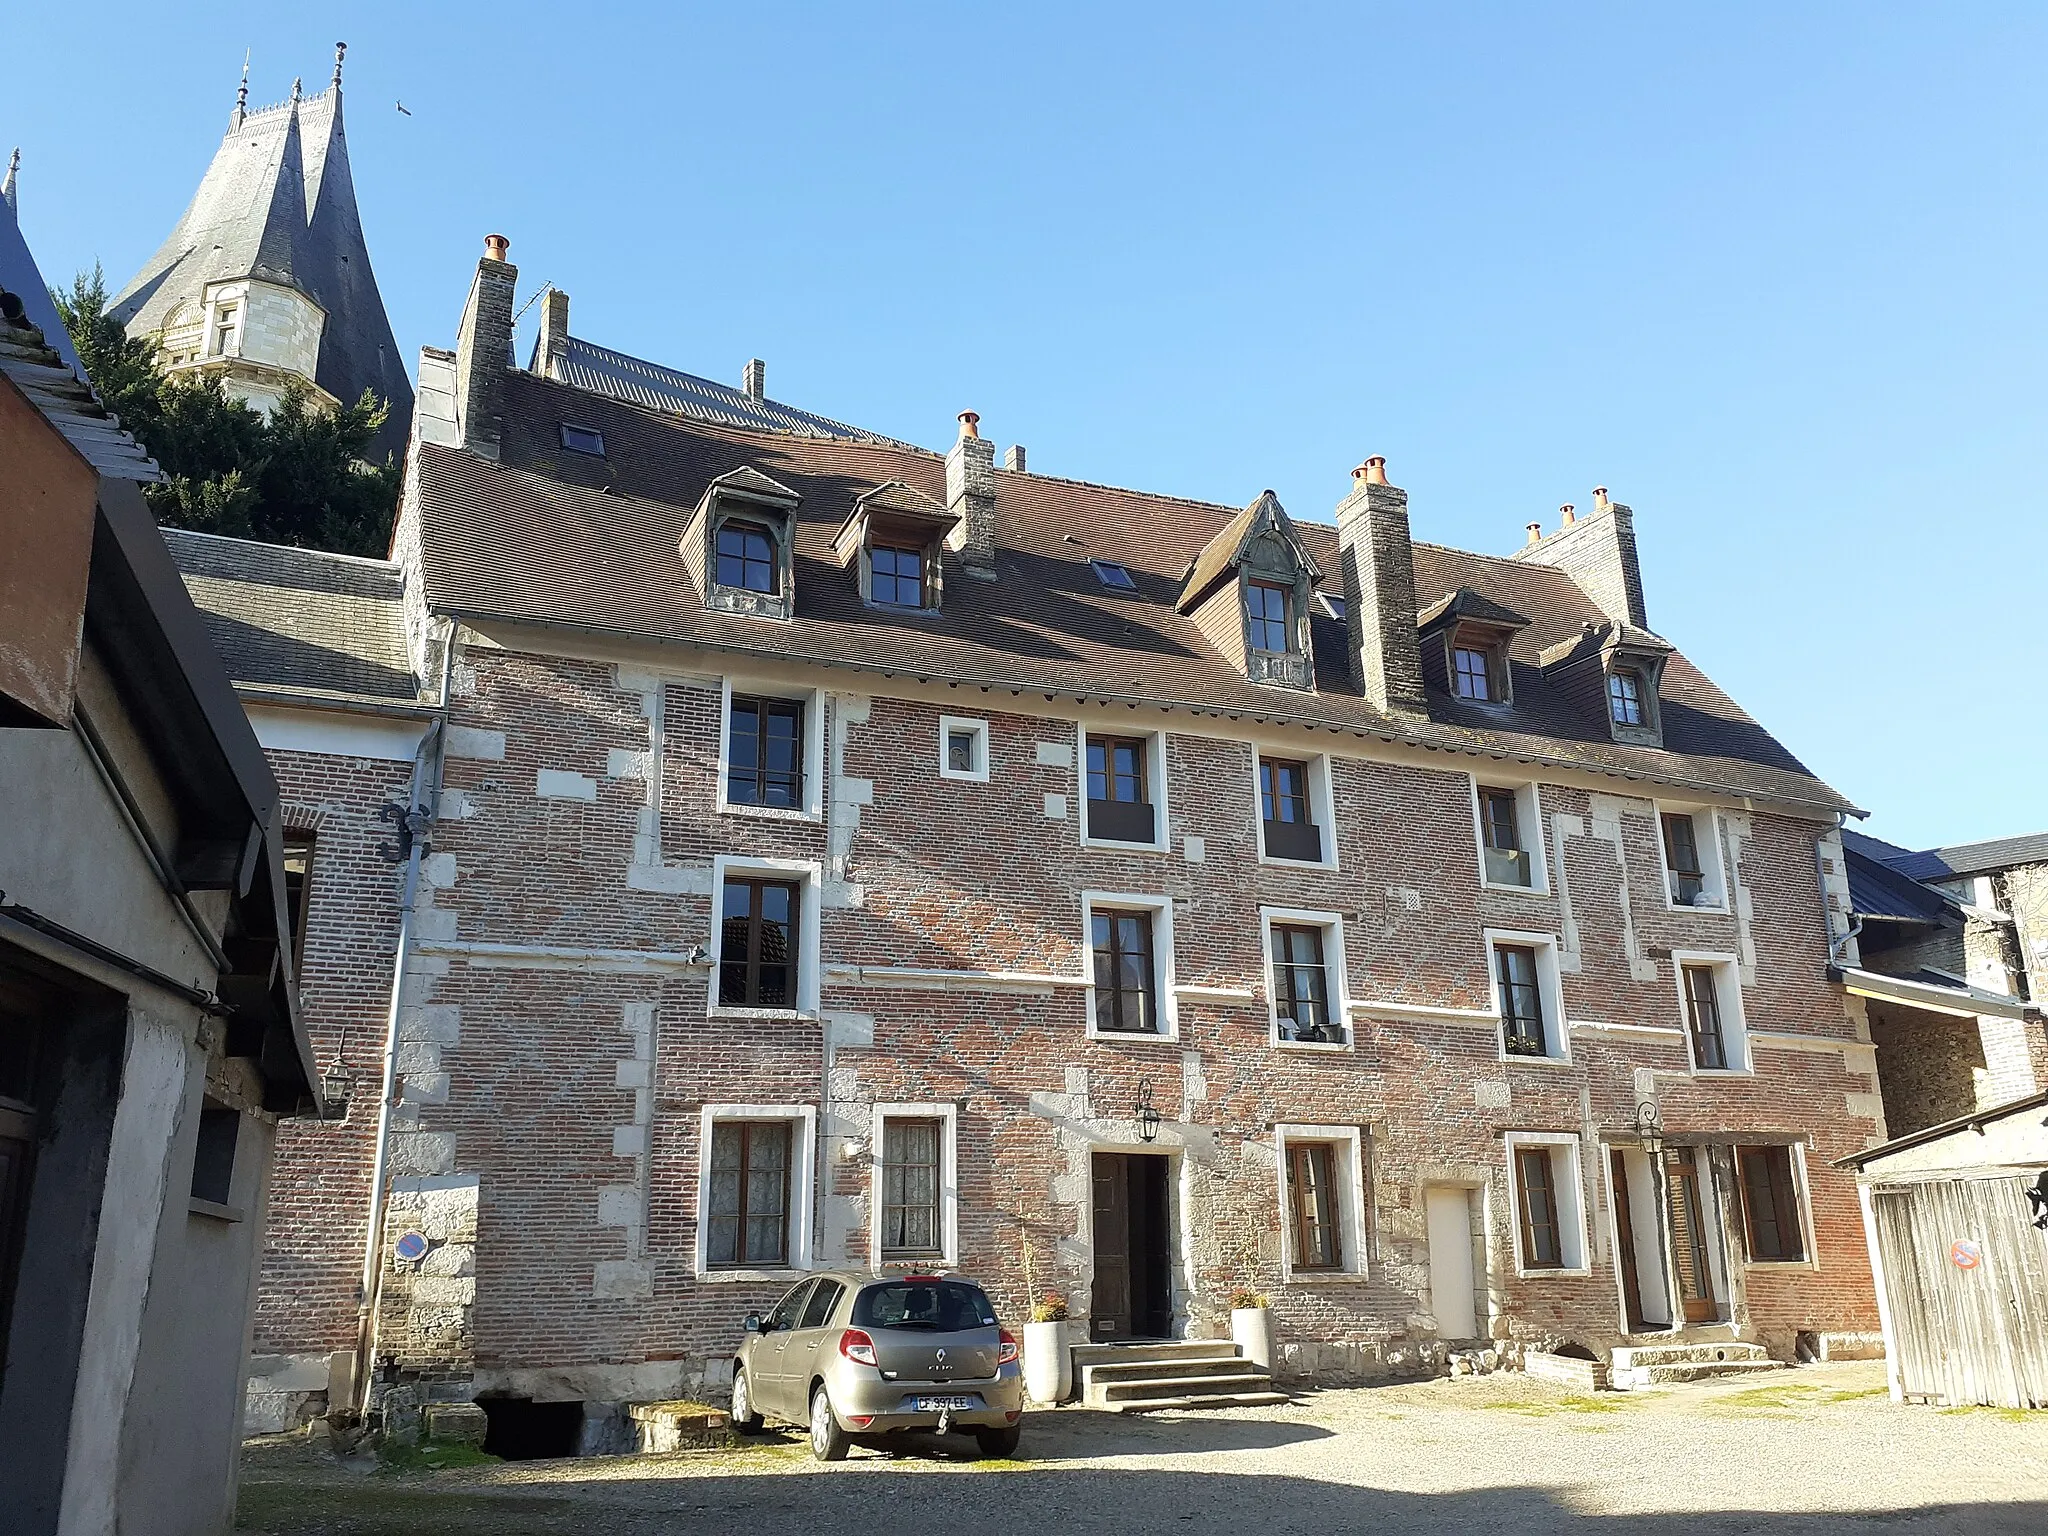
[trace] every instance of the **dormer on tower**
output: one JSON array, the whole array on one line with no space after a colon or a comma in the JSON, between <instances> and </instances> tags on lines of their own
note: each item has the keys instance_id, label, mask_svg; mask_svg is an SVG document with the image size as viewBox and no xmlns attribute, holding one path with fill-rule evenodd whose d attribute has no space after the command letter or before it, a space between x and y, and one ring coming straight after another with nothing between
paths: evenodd
<instances>
[{"instance_id":1,"label":"dormer on tower","mask_svg":"<svg viewBox=\"0 0 2048 1536\"><path fill-rule=\"evenodd\" d=\"M1507 653L1515 635L1529 626L1529 619L1469 588L1461 587L1423 608L1418 615L1418 635L1425 684L1465 702L1506 705L1513 702L1512 674Z\"/></svg>"},{"instance_id":2,"label":"dormer on tower","mask_svg":"<svg viewBox=\"0 0 2048 1536\"><path fill-rule=\"evenodd\" d=\"M1254 682L1306 690L1314 687L1313 661L1309 641L1309 596L1322 574L1274 492L1268 489L1232 519L1198 555L1189 572L1176 605L1179 612L1191 615L1216 648Z\"/></svg>"},{"instance_id":3,"label":"dormer on tower","mask_svg":"<svg viewBox=\"0 0 2048 1536\"><path fill-rule=\"evenodd\" d=\"M785 621L794 617L793 545L799 494L750 466L744 466L713 478L697 504L680 544L680 552L709 610Z\"/></svg>"},{"instance_id":4,"label":"dormer on tower","mask_svg":"<svg viewBox=\"0 0 2048 1536\"><path fill-rule=\"evenodd\" d=\"M1606 720L1611 739L1621 744L1663 747L1660 695L1661 676L1674 646L1649 631L1616 619L1586 624L1579 635L1543 650L1540 659L1544 674L1564 696L1579 699L1586 711L1599 710Z\"/></svg>"},{"instance_id":5,"label":"dormer on tower","mask_svg":"<svg viewBox=\"0 0 2048 1536\"><path fill-rule=\"evenodd\" d=\"M931 497L899 481L890 481L862 493L834 538L834 555L842 568L855 568L863 601L872 607L900 612L936 612L941 606L946 545L961 517Z\"/></svg>"}]
</instances>

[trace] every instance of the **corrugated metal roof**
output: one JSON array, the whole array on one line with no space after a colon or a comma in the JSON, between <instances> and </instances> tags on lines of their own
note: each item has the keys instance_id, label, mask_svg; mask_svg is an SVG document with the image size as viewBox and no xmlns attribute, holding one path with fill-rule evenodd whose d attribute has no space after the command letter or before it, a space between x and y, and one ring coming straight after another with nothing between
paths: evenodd
<instances>
[{"instance_id":1,"label":"corrugated metal roof","mask_svg":"<svg viewBox=\"0 0 2048 1536\"><path fill-rule=\"evenodd\" d=\"M1845 862L1853 912L1860 917L1932 924L1960 923L1960 914L1953 900L1858 849L1845 832Z\"/></svg>"},{"instance_id":2,"label":"corrugated metal roof","mask_svg":"<svg viewBox=\"0 0 2048 1536\"><path fill-rule=\"evenodd\" d=\"M89 463L103 474L144 483L158 483L164 478L156 462L104 407L90 384L39 270L19 230L12 204L0 201L0 288L21 301L21 319L10 323L0 315L0 369Z\"/></svg>"},{"instance_id":3,"label":"corrugated metal roof","mask_svg":"<svg viewBox=\"0 0 2048 1536\"><path fill-rule=\"evenodd\" d=\"M559 383L672 414L720 424L806 436L846 439L915 449L911 445L767 399L760 399L719 383L572 337L561 337L545 360L545 374Z\"/></svg>"},{"instance_id":4,"label":"corrugated metal roof","mask_svg":"<svg viewBox=\"0 0 2048 1536\"><path fill-rule=\"evenodd\" d=\"M1915 879L1925 881L1953 879L1992 873L2023 865L2048 864L2048 833L2038 833L1974 843L1935 848L1906 854L1887 861L1891 867Z\"/></svg>"}]
</instances>

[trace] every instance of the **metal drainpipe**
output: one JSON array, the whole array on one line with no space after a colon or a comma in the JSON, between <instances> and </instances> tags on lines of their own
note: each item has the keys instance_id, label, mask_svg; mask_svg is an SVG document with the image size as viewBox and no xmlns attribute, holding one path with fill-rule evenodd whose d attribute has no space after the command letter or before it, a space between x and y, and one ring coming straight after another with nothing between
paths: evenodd
<instances>
[{"instance_id":1,"label":"metal drainpipe","mask_svg":"<svg viewBox=\"0 0 2048 1536\"><path fill-rule=\"evenodd\" d=\"M1849 943L1856 939L1862 930L1862 920L1851 910L1846 931L1838 936L1834 931L1832 913L1827 900L1827 875L1821 846L1817 841L1815 852L1817 875L1819 879L1824 925L1828 946L1828 961L1830 965L1838 967L1844 964L1842 955ZM1837 836L1846 828L1846 814L1837 812ZM1843 874L1846 882L1847 874L1845 862ZM1846 861L1846 844L1843 855Z\"/></svg>"},{"instance_id":2,"label":"metal drainpipe","mask_svg":"<svg viewBox=\"0 0 2048 1536\"><path fill-rule=\"evenodd\" d=\"M450 621L445 639L438 712L415 757L407 821L411 834L389 1004L378 1121L371 1177L370 1201L361 1278L352 1409L360 1415L367 1411L383 1279L382 1240L387 1203L388 1142L397 1080L397 1060L403 987L413 944L415 912L425 837L437 819L450 705L450 686L458 625Z\"/></svg>"}]
</instances>

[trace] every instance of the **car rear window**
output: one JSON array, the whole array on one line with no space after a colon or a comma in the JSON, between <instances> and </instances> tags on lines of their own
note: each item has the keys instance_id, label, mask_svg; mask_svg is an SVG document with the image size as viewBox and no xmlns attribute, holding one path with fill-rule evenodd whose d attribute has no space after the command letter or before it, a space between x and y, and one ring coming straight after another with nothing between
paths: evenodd
<instances>
[{"instance_id":1,"label":"car rear window","mask_svg":"<svg viewBox=\"0 0 2048 1536\"><path fill-rule=\"evenodd\" d=\"M856 1301L852 1321L855 1326L918 1329L941 1332L955 1332L996 1325L996 1314L986 1294L977 1286L963 1282L940 1280L905 1280L873 1284L863 1289Z\"/></svg>"}]
</instances>

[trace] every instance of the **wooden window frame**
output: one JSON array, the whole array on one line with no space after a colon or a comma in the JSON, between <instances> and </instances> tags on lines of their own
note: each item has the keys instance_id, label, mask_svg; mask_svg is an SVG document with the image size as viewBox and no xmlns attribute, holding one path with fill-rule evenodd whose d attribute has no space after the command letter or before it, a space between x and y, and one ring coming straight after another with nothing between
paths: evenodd
<instances>
[{"instance_id":1,"label":"wooden window frame","mask_svg":"<svg viewBox=\"0 0 2048 1536\"><path fill-rule=\"evenodd\" d=\"M1574 1267L1567 1263L1566 1238L1557 1169L1558 1147L1551 1143L1514 1144L1516 1214L1521 1237L1520 1266L1525 1271L1558 1272ZM1539 1239L1547 1230L1551 1247L1547 1256L1543 1251ZM1531 1178L1533 1170L1541 1170L1541 1178ZM1539 1192L1545 1209L1537 1210Z\"/></svg>"},{"instance_id":2,"label":"wooden window frame","mask_svg":"<svg viewBox=\"0 0 2048 1536\"><path fill-rule=\"evenodd\" d=\"M758 520L740 515L727 515L719 519L712 540L712 581L715 586L731 591L742 591L773 598L781 597L781 565L779 536L773 528ZM722 566L727 557L739 561L743 580L737 585L723 579ZM721 546L728 531L739 533L743 540L741 553L728 557ZM768 548L765 561L745 552L744 538L758 536ZM754 586L744 580L755 565L765 565L769 584L765 588Z\"/></svg>"},{"instance_id":3,"label":"wooden window frame","mask_svg":"<svg viewBox=\"0 0 2048 1536\"><path fill-rule=\"evenodd\" d=\"M1326 864L1325 832L1316 815L1318 796L1314 768L1310 761L1259 755L1257 761L1261 848L1265 858L1320 865ZM1282 782L1286 776L1294 780L1293 792L1283 791Z\"/></svg>"},{"instance_id":4,"label":"wooden window frame","mask_svg":"<svg viewBox=\"0 0 2048 1536\"><path fill-rule=\"evenodd\" d=\"M877 1238L878 1254L883 1263L928 1259L941 1260L945 1257L945 1178L947 1119L935 1116L890 1115L883 1118L879 1164L882 1187L880 1196L881 1228ZM894 1174L900 1192L904 1170L929 1167L931 1178L931 1197L929 1205L932 1241L928 1246L890 1242L891 1231L902 1232L901 1218L928 1207L891 1197L891 1179ZM931 1163L914 1163L891 1159L890 1136L910 1128L927 1128L932 1132Z\"/></svg>"},{"instance_id":5,"label":"wooden window frame","mask_svg":"<svg viewBox=\"0 0 2048 1536\"><path fill-rule=\"evenodd\" d=\"M806 700L735 692L728 699L724 799L728 806L804 813L808 805L809 706ZM767 766L771 719L792 718L795 727L792 742L793 771L772 770ZM735 762L734 746L742 739L738 726L743 709L753 711L754 764L743 771ZM772 786L784 785L792 798L779 803L767 797Z\"/></svg>"},{"instance_id":6,"label":"wooden window frame","mask_svg":"<svg viewBox=\"0 0 2048 1536\"><path fill-rule=\"evenodd\" d=\"M1465 701L1492 703L1501 702L1499 670L1494 648L1469 642L1453 641L1450 646L1450 672L1451 690L1454 696ZM1476 657L1480 665L1475 672L1462 665L1462 657ZM1483 692L1470 692L1475 680Z\"/></svg>"},{"instance_id":7,"label":"wooden window frame","mask_svg":"<svg viewBox=\"0 0 2048 1536\"><path fill-rule=\"evenodd\" d=\"M720 1009L753 1009L795 1013L801 1008L804 880L777 874L745 872L727 874L719 885L718 909L721 937L718 974L713 980ZM787 962L764 962L761 953L762 932L768 921L762 916L763 893L770 888L789 892L788 957ZM737 888L750 892L744 939L744 958L735 962L725 937L727 894ZM761 971L775 965L787 969L786 1003L761 1002ZM726 975L736 964L741 968L743 999L729 1000L726 994Z\"/></svg>"},{"instance_id":8,"label":"wooden window frame","mask_svg":"<svg viewBox=\"0 0 2048 1536\"><path fill-rule=\"evenodd\" d=\"M1117 906L1107 901L1089 906L1090 948L1093 967L1091 1029L1096 1035L1158 1037L1168 1034L1161 998L1161 968L1158 955L1160 925L1156 922L1157 908ZM1125 999L1134 990L1121 984L1122 964L1127 957L1142 955L1144 974L1139 1007L1146 1022L1136 1026L1124 1022ZM1134 950L1124 947L1123 920L1135 920L1141 925L1142 947ZM1098 925L1106 925L1106 943L1097 934ZM1105 970L1110 982L1105 986Z\"/></svg>"},{"instance_id":9,"label":"wooden window frame","mask_svg":"<svg viewBox=\"0 0 2048 1536\"><path fill-rule=\"evenodd\" d=\"M1493 944L1495 976L1501 1011L1503 1052L1511 1058L1556 1059L1551 1049L1551 1023L1546 1014L1541 953L1534 943L1499 939ZM1526 983L1511 977L1509 956L1527 956L1530 975ZM1526 990L1535 1003L1533 1015L1523 1011L1519 994ZM1533 1017L1533 1040L1527 1027ZM1525 1047L1517 1049L1517 1041Z\"/></svg>"},{"instance_id":10,"label":"wooden window frame","mask_svg":"<svg viewBox=\"0 0 2048 1536\"><path fill-rule=\"evenodd\" d=\"M1734 1148L1747 1258L1750 1263L1804 1265L1811 1262L1798 1165L1798 1152L1792 1145L1739 1145ZM1767 1221L1776 1241L1767 1243L1759 1232ZM1790 1252L1784 1239L1793 1239ZM1756 1181L1761 1168L1761 1189Z\"/></svg>"},{"instance_id":11,"label":"wooden window frame","mask_svg":"<svg viewBox=\"0 0 2048 1536\"><path fill-rule=\"evenodd\" d=\"M1611 724L1628 728L1647 728L1650 724L1646 699L1648 684L1644 672L1634 667L1618 667L1608 673L1606 685L1607 705Z\"/></svg>"},{"instance_id":12,"label":"wooden window frame","mask_svg":"<svg viewBox=\"0 0 2048 1536\"><path fill-rule=\"evenodd\" d=\"M1163 807L1155 804L1153 791L1154 755L1158 748L1157 738L1083 731L1081 769L1084 798L1084 835L1092 840L1152 847L1160 847L1163 830ZM1118 753L1134 749L1138 757L1135 775L1118 766ZM1137 795L1129 799L1117 791L1134 780ZM1096 748L1102 749L1104 766L1099 773L1093 765ZM1098 781L1106 793L1096 795Z\"/></svg>"},{"instance_id":13,"label":"wooden window frame","mask_svg":"<svg viewBox=\"0 0 2048 1536\"><path fill-rule=\"evenodd\" d=\"M790 1268L793 1245L794 1197L797 1191L795 1164L800 1149L796 1123L788 1117L757 1119L736 1116L713 1119L704 1153L707 1161L706 1202L703 1218L706 1229L705 1268L709 1271ZM749 1232L755 1213L750 1209L752 1141L755 1133L764 1128L774 1128L783 1138L780 1209L780 1251L772 1258L757 1257L749 1248ZM714 1206L717 1147L722 1132L736 1131L740 1137L738 1209L720 1214ZM726 1261L711 1258L719 1223L735 1223L734 1257Z\"/></svg>"},{"instance_id":14,"label":"wooden window frame","mask_svg":"<svg viewBox=\"0 0 2048 1536\"><path fill-rule=\"evenodd\" d=\"M1292 588L1282 583L1263 579L1248 579L1245 584L1243 603L1245 613L1247 644L1252 651L1260 654L1279 655L1295 654L1298 650L1292 617L1294 604ZM1276 628L1283 642L1278 646L1262 643ZM1277 616L1264 610L1268 599L1277 599L1279 611Z\"/></svg>"},{"instance_id":15,"label":"wooden window frame","mask_svg":"<svg viewBox=\"0 0 2048 1536\"><path fill-rule=\"evenodd\" d=\"M928 546L896 537L876 536L869 540L869 600L876 606L907 612L925 611L935 606L932 601L932 551ZM901 601L900 596L882 597L882 584L885 579L877 557L885 553L897 558L910 557L917 561L914 603ZM892 593L899 594L907 579L897 570L886 576Z\"/></svg>"},{"instance_id":16,"label":"wooden window frame","mask_svg":"<svg viewBox=\"0 0 2048 1536\"><path fill-rule=\"evenodd\" d=\"M1343 1164L1342 1149L1333 1142L1303 1138L1286 1141L1292 1250L1292 1270L1317 1275L1344 1271ZM1312 1187L1320 1196L1319 1206L1307 1197ZM1315 1177L1320 1163L1320 1183Z\"/></svg>"},{"instance_id":17,"label":"wooden window frame","mask_svg":"<svg viewBox=\"0 0 2048 1536\"><path fill-rule=\"evenodd\" d=\"M1694 908L1699 895L1705 894L1708 889L1704 864L1699 845L1699 831L1696 814L1688 811L1660 811L1660 829L1669 881L1668 899L1675 908ZM1682 840L1689 858L1681 864L1679 845ZM1690 882L1691 898L1685 898L1686 882ZM1682 839L1673 834L1683 827Z\"/></svg>"},{"instance_id":18,"label":"wooden window frame","mask_svg":"<svg viewBox=\"0 0 2048 1536\"><path fill-rule=\"evenodd\" d=\"M1291 1043L1343 1044L1349 1037L1343 1020L1338 1017L1328 958L1328 930L1317 924L1294 920L1270 920L1267 925L1271 967L1274 980L1274 1017L1292 1017L1298 1030L1309 1021L1325 1039L1303 1041L1299 1035L1280 1038ZM1321 982L1321 998L1306 996L1300 986L1302 972L1316 972ZM1314 959L1305 961L1292 958L1291 941L1304 938L1313 945ZM1300 1011L1304 1004L1321 1012L1322 1018L1304 1022ZM1336 1039L1326 1038L1334 1031Z\"/></svg>"},{"instance_id":19,"label":"wooden window frame","mask_svg":"<svg viewBox=\"0 0 2048 1536\"><path fill-rule=\"evenodd\" d=\"M1686 1002L1686 1021L1694 1068L1703 1071L1726 1071L1731 1069L1729 1043L1721 1009L1719 965L1709 962L1680 962L1681 986ZM1705 1047L1710 1044L1716 1059L1709 1062Z\"/></svg>"}]
</instances>

